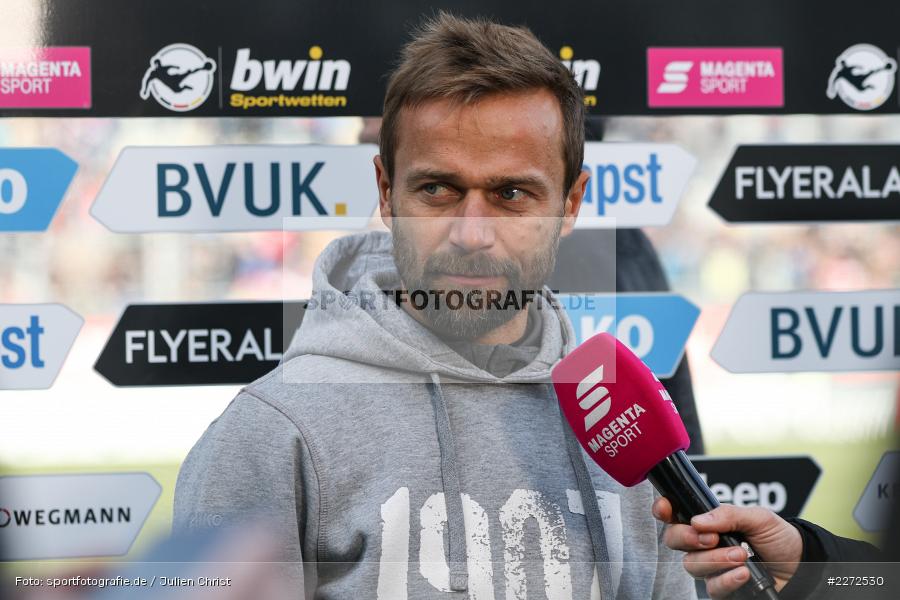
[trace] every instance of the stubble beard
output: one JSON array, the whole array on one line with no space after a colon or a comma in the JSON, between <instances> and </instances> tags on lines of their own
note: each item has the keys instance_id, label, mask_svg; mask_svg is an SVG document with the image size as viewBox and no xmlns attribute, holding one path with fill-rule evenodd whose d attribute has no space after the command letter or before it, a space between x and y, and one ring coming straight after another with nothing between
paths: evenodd
<instances>
[{"instance_id":1,"label":"stubble beard","mask_svg":"<svg viewBox=\"0 0 900 600\"><path fill-rule=\"evenodd\" d=\"M428 327L439 336L459 340L476 340L510 321L525 307L521 301L528 291L533 299L540 294L555 265L562 222L562 218L556 218L556 225L548 240L528 261L522 269L511 259L498 259L481 252L469 253L437 252L422 261L411 237L402 223L405 218L394 218L392 222L393 254L396 266L409 298L417 291L423 291L429 300L423 308L413 308ZM475 277L502 277L507 285L496 289L450 285L435 282L445 273ZM472 308L467 300L457 308L450 308L445 301L435 302L433 298L446 299L448 293L458 293L465 298L486 300L490 295L499 295L502 300L499 305L483 302L481 308ZM512 297L516 302L507 302Z\"/></svg>"}]
</instances>

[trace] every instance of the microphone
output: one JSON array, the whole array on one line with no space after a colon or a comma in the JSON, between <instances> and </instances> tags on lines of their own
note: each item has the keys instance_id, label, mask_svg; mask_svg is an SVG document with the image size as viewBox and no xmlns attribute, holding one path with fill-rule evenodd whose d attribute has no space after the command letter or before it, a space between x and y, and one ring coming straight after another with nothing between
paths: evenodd
<instances>
[{"instance_id":1,"label":"microphone","mask_svg":"<svg viewBox=\"0 0 900 600\"><path fill-rule=\"evenodd\" d=\"M720 505L684 452L691 443L671 397L650 369L627 347L610 334L601 333L585 341L554 367L550 375L564 415L584 450L608 474L623 486L630 487L648 479L662 496L670 501L677 522L688 524L693 516L707 512ZM745 563L750 572L750 579L738 591L751 598L778 599L773 580L758 555L741 536L730 534L719 534L719 546L742 546L750 557Z\"/></svg>"}]
</instances>

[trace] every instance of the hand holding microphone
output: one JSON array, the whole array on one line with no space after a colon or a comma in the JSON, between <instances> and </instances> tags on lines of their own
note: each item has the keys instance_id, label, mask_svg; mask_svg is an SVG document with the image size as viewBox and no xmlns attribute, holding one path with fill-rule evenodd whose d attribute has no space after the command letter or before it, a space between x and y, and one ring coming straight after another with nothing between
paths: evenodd
<instances>
[{"instance_id":1,"label":"hand holding microphone","mask_svg":"<svg viewBox=\"0 0 900 600\"><path fill-rule=\"evenodd\" d=\"M652 514L659 520L670 524L664 534L664 542L669 548L687 552L684 562L685 569L695 578L704 578L711 598L715 599L726 598L746 583L751 573L742 565L748 556L742 548L719 547L719 534L738 531L743 532L752 547L766 557L766 564L775 581L777 590L781 590L790 578L796 573L803 550L802 536L795 527L770 510L760 507L741 507L725 505L693 518L690 525L675 523L670 502L665 498L659 498L653 505Z\"/></svg>"},{"instance_id":2,"label":"hand holding microphone","mask_svg":"<svg viewBox=\"0 0 900 600\"><path fill-rule=\"evenodd\" d=\"M564 415L587 454L616 481L628 488L648 479L669 503L669 521L687 525L695 517L719 507L719 503L683 452L690 443L683 424L667 391L644 363L612 335L603 332L587 340L560 362L552 371L553 384ZM740 597L777 600L776 584L753 548L739 534L723 532L716 534L715 545L725 548L726 557L729 549L738 549L745 559L729 564L736 567L741 561L749 573L749 578L732 587ZM691 536L690 532L680 528L674 535L673 540L680 534Z\"/></svg>"}]
</instances>

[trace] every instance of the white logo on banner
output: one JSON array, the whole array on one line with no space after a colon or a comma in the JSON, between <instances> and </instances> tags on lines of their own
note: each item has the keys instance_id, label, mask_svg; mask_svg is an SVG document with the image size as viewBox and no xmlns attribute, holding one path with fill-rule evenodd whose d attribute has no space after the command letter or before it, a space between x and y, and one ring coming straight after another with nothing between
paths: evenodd
<instances>
[{"instance_id":1,"label":"white logo on banner","mask_svg":"<svg viewBox=\"0 0 900 600\"><path fill-rule=\"evenodd\" d=\"M114 232L196 232L269 230L360 229L366 227L374 213L378 197L372 169L372 158L378 153L375 144L349 146L292 145L185 147L130 147L123 150L91 209L93 216Z\"/></svg>"},{"instance_id":2,"label":"white logo on banner","mask_svg":"<svg viewBox=\"0 0 900 600\"><path fill-rule=\"evenodd\" d=\"M39 475L0 477L0 557L4 560L19 560L114 556L121 556L128 552L161 492L161 486L147 473L122 473L117 474Z\"/></svg>"},{"instance_id":3,"label":"white logo on banner","mask_svg":"<svg viewBox=\"0 0 900 600\"><path fill-rule=\"evenodd\" d=\"M843 102L856 110L868 111L878 108L889 98L895 84L897 62L888 56L878 47L868 44L856 44L843 52L835 61L835 65L829 77L826 94L829 99L840 97Z\"/></svg>"},{"instance_id":4,"label":"white logo on banner","mask_svg":"<svg viewBox=\"0 0 900 600\"><path fill-rule=\"evenodd\" d=\"M51 387L83 323L83 319L65 306L56 304L36 304L32 305L10 304L0 304L0 389L45 389Z\"/></svg>"},{"instance_id":5,"label":"white logo on banner","mask_svg":"<svg viewBox=\"0 0 900 600\"><path fill-rule=\"evenodd\" d=\"M739 298L712 350L712 358L731 372L859 371L900 370L900 289L859 292L746 293Z\"/></svg>"},{"instance_id":6,"label":"white logo on banner","mask_svg":"<svg viewBox=\"0 0 900 600\"><path fill-rule=\"evenodd\" d=\"M591 175L575 227L582 228L599 228L663 226L671 220L687 182L696 164L696 159L681 148L670 144L646 144L589 142L585 144L584 168Z\"/></svg>"},{"instance_id":7,"label":"white logo on banner","mask_svg":"<svg viewBox=\"0 0 900 600\"><path fill-rule=\"evenodd\" d=\"M680 94L686 89L689 79L688 74L693 65L693 61L671 61L666 65L663 75L663 80L657 88L657 93L662 94Z\"/></svg>"},{"instance_id":8,"label":"white logo on banner","mask_svg":"<svg viewBox=\"0 0 900 600\"><path fill-rule=\"evenodd\" d=\"M176 112L185 112L190 111L201 105L209 96L213 88L216 63L197 48L188 44L176 43L165 47L150 59L150 65L144 74L139 95L146 101L151 95L163 107Z\"/></svg>"}]
</instances>

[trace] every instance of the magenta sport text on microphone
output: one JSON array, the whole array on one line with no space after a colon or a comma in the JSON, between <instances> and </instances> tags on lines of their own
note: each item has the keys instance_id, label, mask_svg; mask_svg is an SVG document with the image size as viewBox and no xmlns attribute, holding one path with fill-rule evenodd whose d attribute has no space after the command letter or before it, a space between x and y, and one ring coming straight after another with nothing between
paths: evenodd
<instances>
[{"instance_id":1,"label":"magenta sport text on microphone","mask_svg":"<svg viewBox=\"0 0 900 600\"><path fill-rule=\"evenodd\" d=\"M552 378L563 411L581 445L601 467L622 485L632 486L644 480L651 469L669 454L689 447L690 440L669 394L648 367L611 334L598 334L580 345L553 369Z\"/></svg>"}]
</instances>

